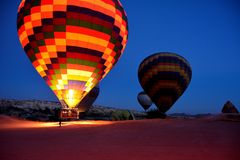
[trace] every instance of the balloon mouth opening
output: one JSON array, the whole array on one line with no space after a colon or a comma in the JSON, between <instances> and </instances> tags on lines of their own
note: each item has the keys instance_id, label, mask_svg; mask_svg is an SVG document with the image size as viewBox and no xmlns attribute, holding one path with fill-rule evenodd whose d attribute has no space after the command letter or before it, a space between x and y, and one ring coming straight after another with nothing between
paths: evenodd
<instances>
[{"instance_id":1,"label":"balloon mouth opening","mask_svg":"<svg viewBox=\"0 0 240 160\"><path fill-rule=\"evenodd\" d=\"M79 94L76 90L71 89L69 90L64 94L63 99L60 100L61 105L62 103L63 108L69 108L71 109L76 107L81 101L85 96L84 92L83 94Z\"/></svg>"},{"instance_id":2,"label":"balloon mouth opening","mask_svg":"<svg viewBox=\"0 0 240 160\"><path fill-rule=\"evenodd\" d=\"M63 99L65 100L60 100L60 102L63 108L70 108L71 109L76 108L76 107L79 103L81 101L74 99L76 100L72 99Z\"/></svg>"},{"instance_id":3,"label":"balloon mouth opening","mask_svg":"<svg viewBox=\"0 0 240 160\"><path fill-rule=\"evenodd\" d=\"M74 108L79 104L80 100L78 99L69 99L65 100L65 101L68 106L68 108Z\"/></svg>"}]
</instances>

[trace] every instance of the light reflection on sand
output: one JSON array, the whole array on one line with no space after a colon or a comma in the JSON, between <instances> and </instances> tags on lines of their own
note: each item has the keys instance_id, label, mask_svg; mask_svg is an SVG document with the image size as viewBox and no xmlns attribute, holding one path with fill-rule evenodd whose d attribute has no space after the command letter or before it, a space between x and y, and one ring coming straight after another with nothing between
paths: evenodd
<instances>
[{"instance_id":1,"label":"light reflection on sand","mask_svg":"<svg viewBox=\"0 0 240 160\"><path fill-rule=\"evenodd\" d=\"M78 120L80 121L68 121L62 122L61 126L64 127L64 126L79 125L90 126L94 126L109 125L114 123L110 121L96 121L90 120L84 121ZM45 122L47 123L43 123L38 126L40 127L59 127L59 122Z\"/></svg>"},{"instance_id":2,"label":"light reflection on sand","mask_svg":"<svg viewBox=\"0 0 240 160\"><path fill-rule=\"evenodd\" d=\"M1 116L2 121L0 123L0 129L4 129L25 128L44 128L59 127L59 122L36 122L32 121L22 120L17 119L3 116ZM85 120L79 120L77 121L66 121L62 122L61 126L63 127L68 126L79 126L92 127L96 126L109 125L115 123L111 121L103 121Z\"/></svg>"}]
</instances>

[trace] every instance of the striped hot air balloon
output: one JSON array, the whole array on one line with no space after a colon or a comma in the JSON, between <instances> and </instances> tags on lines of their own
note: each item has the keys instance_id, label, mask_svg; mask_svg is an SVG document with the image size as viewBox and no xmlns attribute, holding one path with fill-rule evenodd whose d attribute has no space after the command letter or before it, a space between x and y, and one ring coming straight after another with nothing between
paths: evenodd
<instances>
[{"instance_id":1,"label":"striped hot air balloon","mask_svg":"<svg viewBox=\"0 0 240 160\"><path fill-rule=\"evenodd\" d=\"M35 69L46 82L61 102L65 107L74 108L84 97L112 68L116 63L122 54L127 42L128 36L128 24L126 14L119 0L22 0L18 8L17 23L18 34L21 44Z\"/></svg>"},{"instance_id":2,"label":"striped hot air balloon","mask_svg":"<svg viewBox=\"0 0 240 160\"><path fill-rule=\"evenodd\" d=\"M145 92L152 100L156 105L161 113L166 113L176 101L184 92L188 86L191 80L192 75L192 71L190 65L186 59L181 56L174 53L165 52L162 52L151 55L142 61L139 67L138 72L138 78L141 85Z\"/></svg>"}]
</instances>

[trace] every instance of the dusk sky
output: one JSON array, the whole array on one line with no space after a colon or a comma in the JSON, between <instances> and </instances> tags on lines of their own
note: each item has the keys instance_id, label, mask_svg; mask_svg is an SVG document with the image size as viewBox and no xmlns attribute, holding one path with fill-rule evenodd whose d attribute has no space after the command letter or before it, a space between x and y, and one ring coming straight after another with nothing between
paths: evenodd
<instances>
[{"instance_id":1,"label":"dusk sky","mask_svg":"<svg viewBox=\"0 0 240 160\"><path fill-rule=\"evenodd\" d=\"M195 114L198 113L217 113L221 111L222 107L227 100L231 100L236 106L240 110L240 65L239 61L240 57L240 1L236 0L130 0L121 0L127 14L129 23L129 37L127 46L122 56L114 68L110 72L100 83L100 94L95 104L103 105L113 107L129 109L143 110L137 101L136 96L142 89L138 81L137 73L139 65L144 58L154 53L164 51L174 52L179 54L186 58L191 64L193 76L190 84L185 92L167 113L183 112ZM32 99L57 101L56 97L44 81L35 70L22 48L18 38L16 22L17 10L20 0L4 0L0 2L0 10L1 22L0 29L1 33L0 46L1 51L0 66L1 70L0 87L0 98L21 99Z\"/></svg>"}]
</instances>

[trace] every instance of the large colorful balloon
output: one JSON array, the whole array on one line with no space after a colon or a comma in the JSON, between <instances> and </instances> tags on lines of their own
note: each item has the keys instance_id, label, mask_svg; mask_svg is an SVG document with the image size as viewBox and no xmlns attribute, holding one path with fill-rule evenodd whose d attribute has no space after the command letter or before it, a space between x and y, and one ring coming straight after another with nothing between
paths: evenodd
<instances>
[{"instance_id":1,"label":"large colorful balloon","mask_svg":"<svg viewBox=\"0 0 240 160\"><path fill-rule=\"evenodd\" d=\"M146 110L152 105L152 101L150 97L144 92L140 92L137 97L137 99L139 103L144 109L145 110Z\"/></svg>"},{"instance_id":2,"label":"large colorful balloon","mask_svg":"<svg viewBox=\"0 0 240 160\"><path fill-rule=\"evenodd\" d=\"M192 71L190 65L186 59L181 56L174 53L165 52L162 52L151 55L142 61L139 67L138 72L138 77L139 81L145 92L152 100L158 108L160 112L165 113L176 101L184 92L188 86L191 80L192 75Z\"/></svg>"},{"instance_id":3,"label":"large colorful balloon","mask_svg":"<svg viewBox=\"0 0 240 160\"><path fill-rule=\"evenodd\" d=\"M128 36L128 24L126 14L119 0L22 0L18 9L17 24L19 38L22 45L33 66L53 91L62 104L70 108L74 108L83 98L112 68L116 63L122 54L127 42Z\"/></svg>"},{"instance_id":4,"label":"large colorful balloon","mask_svg":"<svg viewBox=\"0 0 240 160\"><path fill-rule=\"evenodd\" d=\"M79 112L84 112L90 108L93 104L97 98L99 94L100 89L99 86L99 85L95 86L81 101L77 106Z\"/></svg>"}]
</instances>

